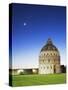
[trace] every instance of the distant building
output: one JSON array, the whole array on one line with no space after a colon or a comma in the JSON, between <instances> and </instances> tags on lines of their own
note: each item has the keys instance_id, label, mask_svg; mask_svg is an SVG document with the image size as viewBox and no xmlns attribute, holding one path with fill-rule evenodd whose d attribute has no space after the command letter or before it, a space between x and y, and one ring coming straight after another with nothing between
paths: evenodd
<instances>
[{"instance_id":1,"label":"distant building","mask_svg":"<svg viewBox=\"0 0 68 90\"><path fill-rule=\"evenodd\" d=\"M66 66L62 65L61 66L61 71L62 73L66 73Z\"/></svg>"},{"instance_id":2,"label":"distant building","mask_svg":"<svg viewBox=\"0 0 68 90\"><path fill-rule=\"evenodd\" d=\"M27 69L29 68L21 69L23 68L19 69L21 68L17 69L9 69L9 74L12 75L24 75L28 74L26 75L31 74L38 74L38 68L33 68Z\"/></svg>"},{"instance_id":3,"label":"distant building","mask_svg":"<svg viewBox=\"0 0 68 90\"><path fill-rule=\"evenodd\" d=\"M44 46L41 50L39 57L39 74L48 74L61 73L60 62L60 55L58 50L54 45L51 40L52 39L48 39L47 44L46 42L46 46L45 44Z\"/></svg>"}]
</instances>

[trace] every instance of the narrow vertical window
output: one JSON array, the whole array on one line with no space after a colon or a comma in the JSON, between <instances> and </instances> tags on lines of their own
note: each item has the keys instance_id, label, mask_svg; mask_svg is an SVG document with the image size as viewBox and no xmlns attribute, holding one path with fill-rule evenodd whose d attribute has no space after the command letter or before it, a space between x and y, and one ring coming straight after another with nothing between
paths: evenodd
<instances>
[{"instance_id":1,"label":"narrow vertical window","mask_svg":"<svg viewBox=\"0 0 68 90\"><path fill-rule=\"evenodd\" d=\"M50 59L48 59L48 62L50 62Z\"/></svg>"},{"instance_id":2,"label":"narrow vertical window","mask_svg":"<svg viewBox=\"0 0 68 90\"><path fill-rule=\"evenodd\" d=\"M48 69L49 69L48 65L47 68Z\"/></svg>"}]
</instances>

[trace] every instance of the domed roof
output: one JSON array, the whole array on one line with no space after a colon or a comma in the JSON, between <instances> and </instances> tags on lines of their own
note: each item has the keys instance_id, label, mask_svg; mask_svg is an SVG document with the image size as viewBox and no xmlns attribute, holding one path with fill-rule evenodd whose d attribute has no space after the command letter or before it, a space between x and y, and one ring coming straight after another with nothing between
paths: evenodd
<instances>
[{"instance_id":1,"label":"domed roof","mask_svg":"<svg viewBox=\"0 0 68 90\"><path fill-rule=\"evenodd\" d=\"M58 50L53 44L50 38L49 38L46 44L41 50L42 51L58 51Z\"/></svg>"}]
</instances>

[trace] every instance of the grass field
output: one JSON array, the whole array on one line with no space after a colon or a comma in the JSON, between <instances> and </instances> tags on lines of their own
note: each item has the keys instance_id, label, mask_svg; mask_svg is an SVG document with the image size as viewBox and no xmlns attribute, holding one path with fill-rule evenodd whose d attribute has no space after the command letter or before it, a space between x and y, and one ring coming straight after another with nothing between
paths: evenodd
<instances>
[{"instance_id":1,"label":"grass field","mask_svg":"<svg viewBox=\"0 0 68 90\"><path fill-rule=\"evenodd\" d=\"M12 85L15 86L29 86L32 85L30 86L35 85L41 85L54 84L62 84L66 82L66 74L51 74L47 75L13 75L12 78Z\"/></svg>"}]
</instances>

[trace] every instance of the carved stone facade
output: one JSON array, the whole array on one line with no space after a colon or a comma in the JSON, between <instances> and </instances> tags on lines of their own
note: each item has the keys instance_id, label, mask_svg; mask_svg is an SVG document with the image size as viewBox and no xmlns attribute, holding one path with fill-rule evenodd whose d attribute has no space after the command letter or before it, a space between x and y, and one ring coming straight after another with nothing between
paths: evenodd
<instances>
[{"instance_id":1,"label":"carved stone facade","mask_svg":"<svg viewBox=\"0 0 68 90\"><path fill-rule=\"evenodd\" d=\"M53 44L51 40L52 39L48 39L47 43L46 44L41 50L39 57L39 74L48 74L61 73L60 66L60 55L58 50Z\"/></svg>"}]
</instances>

